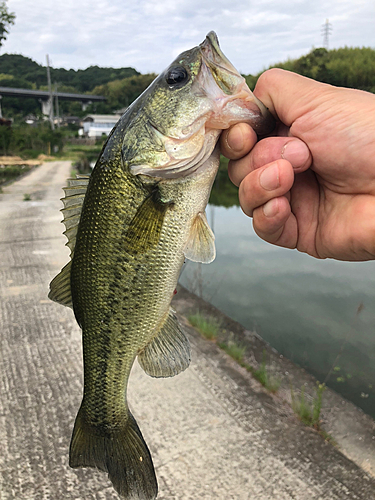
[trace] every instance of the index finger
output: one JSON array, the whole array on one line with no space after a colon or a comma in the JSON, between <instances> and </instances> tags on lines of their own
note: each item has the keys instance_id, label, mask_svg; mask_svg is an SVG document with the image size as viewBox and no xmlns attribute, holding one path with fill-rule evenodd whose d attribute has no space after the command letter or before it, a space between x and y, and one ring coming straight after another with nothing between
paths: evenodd
<instances>
[{"instance_id":1,"label":"index finger","mask_svg":"<svg viewBox=\"0 0 375 500\"><path fill-rule=\"evenodd\" d=\"M244 156L253 148L257 141L257 135L253 129L247 123L239 123L222 132L220 140L221 149L221 153L228 158L234 160Z\"/></svg>"}]
</instances>

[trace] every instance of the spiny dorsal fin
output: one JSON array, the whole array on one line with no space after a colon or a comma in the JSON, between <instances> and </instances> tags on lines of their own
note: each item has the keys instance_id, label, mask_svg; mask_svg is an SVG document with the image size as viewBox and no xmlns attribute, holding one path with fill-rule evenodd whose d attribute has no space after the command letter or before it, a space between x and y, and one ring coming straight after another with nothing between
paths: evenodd
<instances>
[{"instance_id":1,"label":"spiny dorsal fin","mask_svg":"<svg viewBox=\"0 0 375 500\"><path fill-rule=\"evenodd\" d=\"M83 202L86 192L90 175L77 175L76 179L68 179L68 186L64 188L65 196L62 200L64 205L62 210L64 217L63 222L66 229L64 233L69 241L65 244L70 248L71 252L70 257L72 257L75 245L77 231L81 213ZM71 260L50 283L50 291L48 297L52 300L68 307L73 307L72 302L70 282Z\"/></svg>"},{"instance_id":2,"label":"spiny dorsal fin","mask_svg":"<svg viewBox=\"0 0 375 500\"><path fill-rule=\"evenodd\" d=\"M75 240L81 213L83 203L90 177L89 175L77 175L77 178L72 179L68 179L68 186L64 188L65 196L62 200L64 207L61 211L62 211L64 218L62 222L64 223L66 230L64 233L69 241L65 244L70 248L72 254L74 250Z\"/></svg>"},{"instance_id":3,"label":"spiny dorsal fin","mask_svg":"<svg viewBox=\"0 0 375 500\"><path fill-rule=\"evenodd\" d=\"M208 224L205 213L198 213L198 214L193 222L190 232L188 241L184 250L184 254L186 258L194 262L209 263L213 261L216 255L215 242L214 243L215 237L211 229Z\"/></svg>"},{"instance_id":4,"label":"spiny dorsal fin","mask_svg":"<svg viewBox=\"0 0 375 500\"><path fill-rule=\"evenodd\" d=\"M138 355L138 361L140 365L147 374L153 377L170 377L176 375L187 368L190 363L190 345L172 309L171 309L162 327L157 335L152 340Z\"/></svg>"}]
</instances>

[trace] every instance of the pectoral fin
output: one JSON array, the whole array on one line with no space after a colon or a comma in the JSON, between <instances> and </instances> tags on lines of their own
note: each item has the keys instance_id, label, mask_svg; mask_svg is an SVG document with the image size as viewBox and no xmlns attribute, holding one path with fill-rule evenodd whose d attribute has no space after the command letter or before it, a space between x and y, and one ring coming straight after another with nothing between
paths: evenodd
<instances>
[{"instance_id":1,"label":"pectoral fin","mask_svg":"<svg viewBox=\"0 0 375 500\"><path fill-rule=\"evenodd\" d=\"M170 204L162 202L158 197L158 193L154 192L148 197L139 208L130 224L125 236L125 242L128 252L133 255L146 252L151 248L158 244L163 223L166 211Z\"/></svg>"},{"instance_id":2,"label":"pectoral fin","mask_svg":"<svg viewBox=\"0 0 375 500\"><path fill-rule=\"evenodd\" d=\"M140 365L147 374L153 377L171 377L186 369L190 363L190 345L188 340L183 332L179 323L174 313L171 309L158 335L138 354L138 361Z\"/></svg>"},{"instance_id":3,"label":"pectoral fin","mask_svg":"<svg viewBox=\"0 0 375 500\"><path fill-rule=\"evenodd\" d=\"M199 213L196 217L191 228L188 241L184 250L184 254L186 258L194 262L209 263L213 261L216 255L215 242L214 243L215 237L211 229L208 224L205 213Z\"/></svg>"}]
</instances>

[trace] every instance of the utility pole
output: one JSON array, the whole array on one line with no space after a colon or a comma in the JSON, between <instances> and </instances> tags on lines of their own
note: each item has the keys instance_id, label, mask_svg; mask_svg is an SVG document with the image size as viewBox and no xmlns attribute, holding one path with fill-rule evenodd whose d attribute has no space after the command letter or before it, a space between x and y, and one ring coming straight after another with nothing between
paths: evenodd
<instances>
[{"instance_id":1,"label":"utility pole","mask_svg":"<svg viewBox=\"0 0 375 500\"><path fill-rule=\"evenodd\" d=\"M328 50L329 48L329 37L332 32L332 24L328 22L330 21L327 18L326 21L323 25L322 24L321 31L323 38L323 47Z\"/></svg>"},{"instance_id":2,"label":"utility pole","mask_svg":"<svg viewBox=\"0 0 375 500\"><path fill-rule=\"evenodd\" d=\"M57 127L60 128L60 124L59 109L58 95L57 91L58 89L58 85L59 84L55 83L55 95L56 109L57 123Z\"/></svg>"},{"instance_id":3,"label":"utility pole","mask_svg":"<svg viewBox=\"0 0 375 500\"><path fill-rule=\"evenodd\" d=\"M51 129L54 130L54 122L53 103L53 95L52 90L50 73L49 60L49 56L47 53L46 57L47 65L47 72L48 90L50 95L49 99L50 101L49 118L51 125Z\"/></svg>"}]
</instances>

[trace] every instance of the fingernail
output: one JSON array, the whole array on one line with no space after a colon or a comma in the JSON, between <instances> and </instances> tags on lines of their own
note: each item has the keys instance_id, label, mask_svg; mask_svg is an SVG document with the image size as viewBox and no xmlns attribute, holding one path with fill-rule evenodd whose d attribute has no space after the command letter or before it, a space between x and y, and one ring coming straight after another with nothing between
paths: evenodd
<instances>
[{"instance_id":1,"label":"fingernail","mask_svg":"<svg viewBox=\"0 0 375 500\"><path fill-rule=\"evenodd\" d=\"M240 152L243 150L244 146L244 138L241 126L237 126L232 129L231 129L227 135L227 137L226 141L229 148L236 152Z\"/></svg>"},{"instance_id":2,"label":"fingernail","mask_svg":"<svg viewBox=\"0 0 375 500\"><path fill-rule=\"evenodd\" d=\"M266 217L271 218L269 217L274 217L278 212L278 204L277 199L270 199L263 207L263 212Z\"/></svg>"},{"instance_id":3,"label":"fingernail","mask_svg":"<svg viewBox=\"0 0 375 500\"><path fill-rule=\"evenodd\" d=\"M273 164L269 166L260 174L259 180L260 184L264 189L269 191L277 189L279 186L279 169L277 164Z\"/></svg>"},{"instance_id":4,"label":"fingernail","mask_svg":"<svg viewBox=\"0 0 375 500\"><path fill-rule=\"evenodd\" d=\"M306 144L299 140L293 140L286 143L283 148L281 154L281 158L285 159L291 163L293 167L301 167L305 165L309 158L310 154L309 150Z\"/></svg>"}]
</instances>

